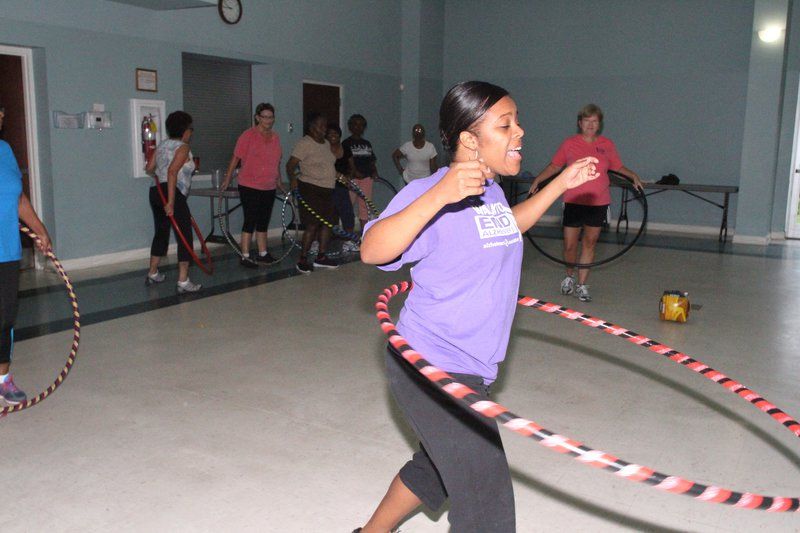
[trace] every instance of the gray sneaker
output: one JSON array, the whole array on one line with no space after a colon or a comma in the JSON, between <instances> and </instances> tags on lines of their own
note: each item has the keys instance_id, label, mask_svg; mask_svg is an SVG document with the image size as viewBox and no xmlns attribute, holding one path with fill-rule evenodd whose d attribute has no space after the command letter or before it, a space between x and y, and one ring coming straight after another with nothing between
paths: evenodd
<instances>
[{"instance_id":1,"label":"gray sneaker","mask_svg":"<svg viewBox=\"0 0 800 533\"><path fill-rule=\"evenodd\" d=\"M592 298L590 294L588 289L588 285L582 284L578 284L580 285L576 285L575 294L578 299L583 302L591 302Z\"/></svg>"},{"instance_id":2,"label":"gray sneaker","mask_svg":"<svg viewBox=\"0 0 800 533\"><path fill-rule=\"evenodd\" d=\"M145 280L145 286L149 286L163 282L165 279L165 275L157 270L156 273L152 274L148 273Z\"/></svg>"},{"instance_id":3,"label":"gray sneaker","mask_svg":"<svg viewBox=\"0 0 800 533\"><path fill-rule=\"evenodd\" d=\"M6 404L11 405L17 405L26 401L28 396L16 386L13 380L13 375L9 374L5 381L0 384L0 398L5 401Z\"/></svg>"},{"instance_id":4,"label":"gray sneaker","mask_svg":"<svg viewBox=\"0 0 800 533\"><path fill-rule=\"evenodd\" d=\"M574 276L566 276L562 281L560 286L561 294L566 295L573 294L576 285Z\"/></svg>"},{"instance_id":5,"label":"gray sneaker","mask_svg":"<svg viewBox=\"0 0 800 533\"><path fill-rule=\"evenodd\" d=\"M193 293L198 291L202 288L202 284L193 283L190 279L186 278L188 279L182 282L181 281L177 282L177 292L182 294L183 293Z\"/></svg>"}]
</instances>

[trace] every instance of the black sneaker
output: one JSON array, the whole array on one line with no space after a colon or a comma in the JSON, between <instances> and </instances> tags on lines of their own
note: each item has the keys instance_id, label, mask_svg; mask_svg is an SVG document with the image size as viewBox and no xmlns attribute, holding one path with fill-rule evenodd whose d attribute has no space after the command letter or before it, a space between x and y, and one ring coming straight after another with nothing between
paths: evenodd
<instances>
[{"instance_id":1,"label":"black sneaker","mask_svg":"<svg viewBox=\"0 0 800 533\"><path fill-rule=\"evenodd\" d=\"M339 266L337 263L330 259L324 254L318 254L313 263L313 266L316 267L330 269L335 269Z\"/></svg>"},{"instance_id":2,"label":"black sneaker","mask_svg":"<svg viewBox=\"0 0 800 533\"><path fill-rule=\"evenodd\" d=\"M246 268L254 269L258 269L258 264L256 262L249 258L242 257L241 259L240 257L240 265Z\"/></svg>"},{"instance_id":3,"label":"black sneaker","mask_svg":"<svg viewBox=\"0 0 800 533\"><path fill-rule=\"evenodd\" d=\"M256 257L256 261L260 263L265 263L270 264L275 262L275 260L268 251L266 254L262 256L263 255L257 254Z\"/></svg>"},{"instance_id":4,"label":"black sneaker","mask_svg":"<svg viewBox=\"0 0 800 533\"><path fill-rule=\"evenodd\" d=\"M297 271L301 273L307 275L313 272L314 266L305 259L301 259L296 265Z\"/></svg>"}]
</instances>

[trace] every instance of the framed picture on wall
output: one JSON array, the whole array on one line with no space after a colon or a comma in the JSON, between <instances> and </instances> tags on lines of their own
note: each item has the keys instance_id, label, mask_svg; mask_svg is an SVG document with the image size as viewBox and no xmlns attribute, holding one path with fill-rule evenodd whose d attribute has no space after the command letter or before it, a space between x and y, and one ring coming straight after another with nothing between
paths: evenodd
<instances>
[{"instance_id":1,"label":"framed picture on wall","mask_svg":"<svg viewBox=\"0 0 800 533\"><path fill-rule=\"evenodd\" d=\"M130 99L130 110L132 133L132 142L133 178L148 177L145 171L147 160L153 154L158 143L165 138L165 129L164 125L165 115L165 100Z\"/></svg>"},{"instance_id":2,"label":"framed picture on wall","mask_svg":"<svg viewBox=\"0 0 800 533\"><path fill-rule=\"evenodd\" d=\"M140 91L157 92L157 71L149 69L136 68L136 90Z\"/></svg>"}]
</instances>

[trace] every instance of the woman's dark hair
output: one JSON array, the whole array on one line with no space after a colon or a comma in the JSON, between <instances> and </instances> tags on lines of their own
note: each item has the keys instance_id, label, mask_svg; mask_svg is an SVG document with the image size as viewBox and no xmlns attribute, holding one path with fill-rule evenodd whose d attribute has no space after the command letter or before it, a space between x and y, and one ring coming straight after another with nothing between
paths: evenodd
<instances>
[{"instance_id":1,"label":"woman's dark hair","mask_svg":"<svg viewBox=\"0 0 800 533\"><path fill-rule=\"evenodd\" d=\"M308 135L312 123L320 118L320 117L325 118L323 114L319 112L315 111L311 111L306 115L306 119L304 125L304 135Z\"/></svg>"},{"instance_id":2,"label":"woman's dark hair","mask_svg":"<svg viewBox=\"0 0 800 533\"><path fill-rule=\"evenodd\" d=\"M327 131L333 130L334 131L340 136L342 135L342 131L340 127L336 123L332 122L329 122L327 126Z\"/></svg>"},{"instance_id":3,"label":"woman's dark hair","mask_svg":"<svg viewBox=\"0 0 800 533\"><path fill-rule=\"evenodd\" d=\"M367 126L367 121L365 117L363 115L359 114L354 114L349 117L347 124L349 129L356 120L360 120L364 122L364 128L368 127Z\"/></svg>"},{"instance_id":4,"label":"woman's dark hair","mask_svg":"<svg viewBox=\"0 0 800 533\"><path fill-rule=\"evenodd\" d=\"M267 110L271 111L274 115L275 114L275 110L271 103L261 103L259 104L258 104L255 110L255 116L256 116L260 115L262 111Z\"/></svg>"},{"instance_id":5,"label":"woman's dark hair","mask_svg":"<svg viewBox=\"0 0 800 533\"><path fill-rule=\"evenodd\" d=\"M178 139L182 137L186 130L192 126L193 122L192 116L183 111L177 111L170 113L165 122L168 137L172 139Z\"/></svg>"},{"instance_id":6,"label":"woman's dark hair","mask_svg":"<svg viewBox=\"0 0 800 533\"><path fill-rule=\"evenodd\" d=\"M444 97L440 107L439 132L444 149L448 152L451 158L455 155L458 146L460 132L468 131L476 125L490 108L501 99L509 94L507 90L487 82L477 81L466 81L453 86Z\"/></svg>"}]
</instances>

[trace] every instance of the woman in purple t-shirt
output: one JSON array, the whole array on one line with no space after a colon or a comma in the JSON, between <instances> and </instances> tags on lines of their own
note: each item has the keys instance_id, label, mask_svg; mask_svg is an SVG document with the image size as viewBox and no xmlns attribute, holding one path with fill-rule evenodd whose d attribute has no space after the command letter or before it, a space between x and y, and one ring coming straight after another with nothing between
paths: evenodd
<instances>
[{"instance_id":1,"label":"woman in purple t-shirt","mask_svg":"<svg viewBox=\"0 0 800 533\"><path fill-rule=\"evenodd\" d=\"M595 178L597 158L588 157L573 163L539 194L510 208L495 177L520 173L523 129L518 125L516 104L504 89L488 83L475 81L456 84L445 97L440 108L440 135L453 163L428 177L412 181L396 195L380 218L367 224L361 247L361 260L392 271L407 263L416 263L412 272L413 286L396 325L399 332L432 363L486 398L506 352L518 291L522 254L521 232L527 231L563 192ZM449 520L454 531L489 531L501 533L515 530L514 497L508 466L496 423L479 415L457 409L446 396L400 358L390 346L386 361L390 387L399 407L420 440L420 449L392 480L388 492L366 525L356 531L387 532L422 503L434 510L450 499Z\"/></svg>"}]
</instances>

